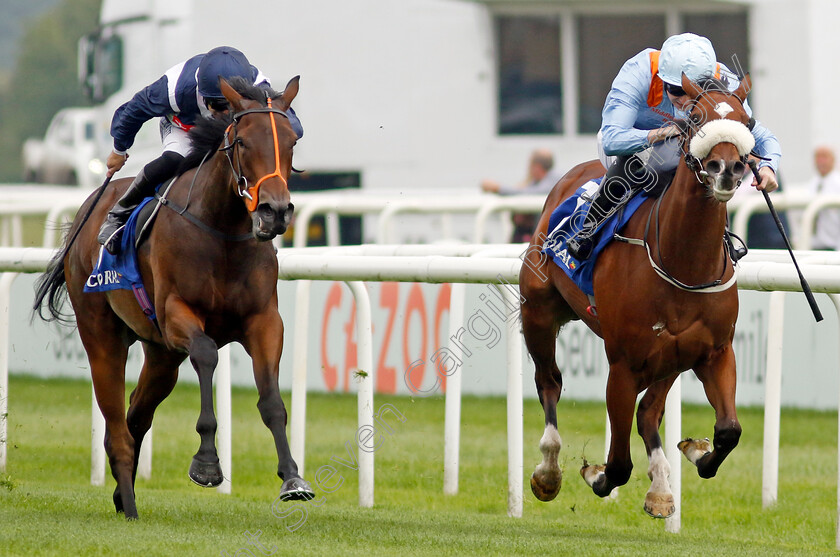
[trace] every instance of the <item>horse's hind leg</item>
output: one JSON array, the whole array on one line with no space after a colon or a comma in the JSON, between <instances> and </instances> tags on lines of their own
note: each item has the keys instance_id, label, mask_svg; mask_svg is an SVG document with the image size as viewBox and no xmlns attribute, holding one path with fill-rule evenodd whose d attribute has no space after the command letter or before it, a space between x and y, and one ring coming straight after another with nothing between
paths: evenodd
<instances>
[{"instance_id":1,"label":"horse's hind leg","mask_svg":"<svg viewBox=\"0 0 840 557\"><path fill-rule=\"evenodd\" d=\"M95 396L106 423L105 446L112 474L117 484L113 498L116 512L124 512L126 519L138 519L133 484L135 456L134 440L127 427L125 409L125 366L128 349L123 339L113 331L118 330L118 326L93 327L88 321L102 322L102 317L93 315L93 311L77 313L86 317L78 319L79 333L88 356Z\"/></svg>"},{"instance_id":2,"label":"horse's hind leg","mask_svg":"<svg viewBox=\"0 0 840 557\"><path fill-rule=\"evenodd\" d=\"M171 351L162 346L148 343L144 343L144 363L139 378L137 386L130 396L130 403L127 415L128 428L135 442L135 453L134 474L136 474L140 451L144 437L151 427L155 410L159 405L172 391L177 381L178 375L178 367L186 356L182 353Z\"/></svg>"},{"instance_id":3,"label":"horse's hind leg","mask_svg":"<svg viewBox=\"0 0 840 557\"><path fill-rule=\"evenodd\" d=\"M648 475L651 481L651 485L645 497L644 510L651 516L655 518L665 518L671 516L675 511L675 501L669 485L670 466L662 448L662 443L659 430L664 412L666 397L678 374L677 373L650 386L640 402L637 411L637 423L638 431L644 442L649 460Z\"/></svg>"},{"instance_id":4,"label":"horse's hind leg","mask_svg":"<svg viewBox=\"0 0 840 557\"><path fill-rule=\"evenodd\" d=\"M707 439L697 440L689 438L680 442L679 448L688 459L697 466L698 474L703 478L710 478L715 476L719 467L727 456L738 444L742 430L737 418L735 403L736 377L735 359L731 344L728 344L720 353L695 368L696 375L703 383L707 398L715 410L716 418L714 432L713 447Z\"/></svg>"},{"instance_id":5,"label":"horse's hind leg","mask_svg":"<svg viewBox=\"0 0 840 557\"><path fill-rule=\"evenodd\" d=\"M313 499L314 492L308 482L300 477L296 463L292 458L286 434L287 414L278 386L279 364L283 346L283 323L277 311L267 311L262 314L254 316L248 322L243 345L252 358L255 380L259 395L257 406L263 421L272 433L278 457L278 475L283 482L280 489L279 498L284 501Z\"/></svg>"},{"instance_id":6,"label":"horse's hind leg","mask_svg":"<svg viewBox=\"0 0 840 557\"><path fill-rule=\"evenodd\" d=\"M522 267L520 286L523 300L521 306L522 328L527 348L535 364L535 381L539 398L544 411L545 427L539 446L544 459L536 467L530 480L532 492L541 501L553 500L561 488L562 474L558 461L558 456L562 443L557 427L557 416L556 407L562 393L562 376L557 366L555 357L556 339L560 326L571 318L571 309L544 274L539 273L527 264Z\"/></svg>"}]
</instances>

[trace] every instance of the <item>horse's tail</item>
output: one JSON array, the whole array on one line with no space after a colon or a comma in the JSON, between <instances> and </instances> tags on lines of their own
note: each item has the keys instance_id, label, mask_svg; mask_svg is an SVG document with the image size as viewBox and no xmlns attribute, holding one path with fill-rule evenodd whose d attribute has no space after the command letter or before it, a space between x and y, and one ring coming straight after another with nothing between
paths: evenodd
<instances>
[{"instance_id":1,"label":"horse's tail","mask_svg":"<svg viewBox=\"0 0 840 557\"><path fill-rule=\"evenodd\" d=\"M57 252L48 264L45 272L37 279L35 287L36 293L32 317L38 316L45 321L57 321L63 323L72 323L71 316L61 311L67 296L64 261L70 246L68 242L61 251ZM45 309L48 313L45 316Z\"/></svg>"},{"instance_id":2,"label":"horse's tail","mask_svg":"<svg viewBox=\"0 0 840 557\"><path fill-rule=\"evenodd\" d=\"M32 317L36 315L45 321L56 321L68 324L72 323L72 317L61 311L67 296L65 269L65 259L81 230L89 218L112 178L109 175L93 197L84 215L82 219L73 223L65 235L65 241L62 248L49 262L45 272L37 279L35 287L36 291ZM48 315L44 315L44 309L48 310ZM44 308L45 299L47 308Z\"/></svg>"}]
</instances>

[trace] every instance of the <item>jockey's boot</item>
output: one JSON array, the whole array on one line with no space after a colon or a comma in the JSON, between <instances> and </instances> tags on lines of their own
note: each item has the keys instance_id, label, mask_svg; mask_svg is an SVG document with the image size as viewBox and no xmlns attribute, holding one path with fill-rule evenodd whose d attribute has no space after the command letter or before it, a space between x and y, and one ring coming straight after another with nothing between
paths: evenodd
<instances>
[{"instance_id":1,"label":"jockey's boot","mask_svg":"<svg viewBox=\"0 0 840 557\"><path fill-rule=\"evenodd\" d=\"M567 240L567 248L569 253L580 261L588 259L591 255L595 244L594 236L598 228L608 217L612 215L625 198L629 199L632 188L627 178L627 167L634 156L620 156L609 168L593 198L579 231Z\"/></svg>"},{"instance_id":2,"label":"jockey's boot","mask_svg":"<svg viewBox=\"0 0 840 557\"><path fill-rule=\"evenodd\" d=\"M673 173L658 173L645 163L636 155L618 156L605 175L593 199L580 230L577 234L567 240L568 253L580 261L588 259L591 255L595 245L595 235L600 225L622 207L639 191L644 190L650 192L655 190L663 180L669 180Z\"/></svg>"},{"instance_id":3,"label":"jockey's boot","mask_svg":"<svg viewBox=\"0 0 840 557\"><path fill-rule=\"evenodd\" d=\"M108 213L103 224L100 229L98 237L99 243L103 245L108 252L115 256L120 250L120 243L123 227L133 211L145 197L149 197L150 184L142 169L127 190Z\"/></svg>"}]
</instances>

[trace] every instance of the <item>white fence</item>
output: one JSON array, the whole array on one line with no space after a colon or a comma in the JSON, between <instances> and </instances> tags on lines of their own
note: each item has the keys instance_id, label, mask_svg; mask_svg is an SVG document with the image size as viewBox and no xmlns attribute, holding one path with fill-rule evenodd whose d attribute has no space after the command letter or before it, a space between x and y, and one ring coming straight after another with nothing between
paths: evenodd
<instances>
[{"instance_id":1,"label":"white fence","mask_svg":"<svg viewBox=\"0 0 840 557\"><path fill-rule=\"evenodd\" d=\"M334 190L329 192L307 193L294 192L293 199L296 209L294 224L297 230L306 231L315 215L326 216L326 243L330 246L339 246L338 217L370 215L375 218L375 234L368 240L380 244L402 243L401 233L396 229L400 219L410 214L422 214L439 219L440 225L435 228L435 238L439 240L456 240L480 243L490 240L507 241L513 228L508 217L510 211L540 213L545 201L544 195L501 196L460 192L434 192L422 197L391 194L373 194L356 190ZM23 216L44 216L49 224L44 231L42 246L51 247L58 245L57 224L71 217L90 192L74 188L24 185L0 187L0 246L22 246ZM792 232L797 249L810 250L814 225L821 210L840 207L840 196L815 196L805 193L801 186L771 195L778 210L803 210L801 221ZM754 215L768 212L762 195L743 195L731 200L728 207L733 215L732 230L741 237L746 237L749 219ZM456 214L471 217L471 224L459 228L451 221ZM300 233L293 238L293 247L305 247L308 235ZM500 216L495 231L491 227L492 218Z\"/></svg>"},{"instance_id":2,"label":"white fence","mask_svg":"<svg viewBox=\"0 0 840 557\"><path fill-rule=\"evenodd\" d=\"M355 297L358 310L357 327L360 369L372 370L365 376L359 376L358 427L373 426L373 374L369 303L363 281L393 281L510 284L517 284L521 261L515 256L522 252L522 245L489 247L485 246L395 246L364 246L336 249L317 248L283 250L277 255L282 279L322 280L342 280L348 283ZM508 515L521 517L523 500L522 379L520 334L516 328L507 327L508 421ZM7 272L0 281L0 416L6 416L8 336L8 290L15 272L42 272L53 250L44 248L0 248L0 272ZM752 253L739 271L739 287L748 289L783 292L801 290L799 279L792 264L782 262L787 254L776 252ZM768 372L765 435L764 503L770 506L776 499L778 468L778 435L780 360L777 353L768 353ZM798 255L802 270L815 292L831 293L832 300L840 311L840 278L840 254L801 251ZM445 489L447 493L457 493L458 439L460 408L460 392L456 373L450 379L446 394ZM672 471L671 480L678 512L666 521L666 528L674 533L680 529L680 478L681 458L675 446L681 436L679 430L680 382L672 388L666 412L666 443ZM305 390L306 364L301 365L295 350L295 377L293 385L291 437L297 441L292 454L303 465L305 415ZM373 506L373 454L360 451L360 506ZM224 465L230 466L229 426L229 403L219 408L220 437L219 450ZM464 317L457 300L450 303L450 329L459 327ZM780 313L777 308L768 327L771 335L781 335ZM221 391L230 390L224 378L225 368L223 363L218 370ZM0 443L0 469L5 468L5 443ZM6 440L6 420L0 422L0 440ZM301 305L296 320L306 315L305 304ZM436 251L445 255L417 255ZM513 294L503 288L504 295Z\"/></svg>"},{"instance_id":3,"label":"white fence","mask_svg":"<svg viewBox=\"0 0 840 557\"><path fill-rule=\"evenodd\" d=\"M369 196L357 191L295 195L297 229L306 231L312 216L326 214L328 244L338 244L337 215L378 215L376 241L381 245L332 248L282 249L278 255L281 279L299 279L295 331L306 331L308 280L341 280L347 282L356 300L360 368L373 370L369 312L370 304L362 281L453 282L450 306L450 330L455 331L463 322L463 283L499 284L499 279L517 284L522 245L493 246L472 244L396 246L382 245L395 237L394 224L404 214L423 213L441 217L441 237L455 237L447 215L460 214L473 215L472 237L477 243L486 240L490 216L509 211L539 211L545 199L540 196L499 197L484 195L463 196L443 202L431 197L413 199L397 196ZM773 504L777 498L779 397L781 376L782 292L800 290L799 280L785 252L752 251L743 262L739 276L739 288L772 291L768 340L763 498L765 505ZM23 216L44 215L51 224L69 218L89 193L60 187L34 201L31 188L7 188L0 209L0 245L21 244ZM9 344L8 323L9 292L16 273L41 273L52 250L0 248L0 293L0 472L6 468L6 403ZM509 515L522 516L522 380L519 331L509 330L508 359ZM457 494L460 409L460 375L449 376L446 398L445 469L444 492ZM840 312L840 258L831 252L798 252L801 268L815 292L826 292ZM295 349L293 366L291 432L292 454L304 470L307 351ZM774 194L777 209L805 209L796 237L799 248L809 247L814 222L820 210L840 206L840 198L815 198L797 193ZM680 459L678 451L680 384L677 380L667 402L665 443L671 448L672 484L679 511L665 523L668 531L679 531ZM223 351L217 375L217 401L219 413L219 454L228 478L231 464L230 446L228 361ZM760 196L729 204L734 208L733 231L744 236L750 216L767 210ZM373 506L373 454L360 451L360 505ZM373 377L370 373L359 384L359 427L373 424ZM100 431L93 434L92 481L103 482L105 470ZM43 246L54 246L58 242L50 228L44 234ZM150 474L150 451L144 457L143 474ZM505 238L509 235L509 219L501 218ZM297 234L295 246L305 243L305 234ZM97 408L93 410L94 421L102 420ZM219 490L229 493L230 485L225 483ZM298 347L307 340L295 338ZM840 548L840 521L837 540ZM328 249L331 258L322 257Z\"/></svg>"}]
</instances>

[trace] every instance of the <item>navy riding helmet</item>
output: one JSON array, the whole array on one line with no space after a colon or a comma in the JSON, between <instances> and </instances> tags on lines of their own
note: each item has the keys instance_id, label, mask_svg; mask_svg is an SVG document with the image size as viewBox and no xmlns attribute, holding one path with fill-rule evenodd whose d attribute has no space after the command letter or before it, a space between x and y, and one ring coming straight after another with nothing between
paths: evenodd
<instances>
[{"instance_id":1,"label":"navy riding helmet","mask_svg":"<svg viewBox=\"0 0 840 557\"><path fill-rule=\"evenodd\" d=\"M243 53L235 48L227 46L221 46L213 49L206 53L199 65L198 72L198 91L206 99L224 99L219 83L220 76L226 79L236 76L252 81L254 77L251 64Z\"/></svg>"}]
</instances>

